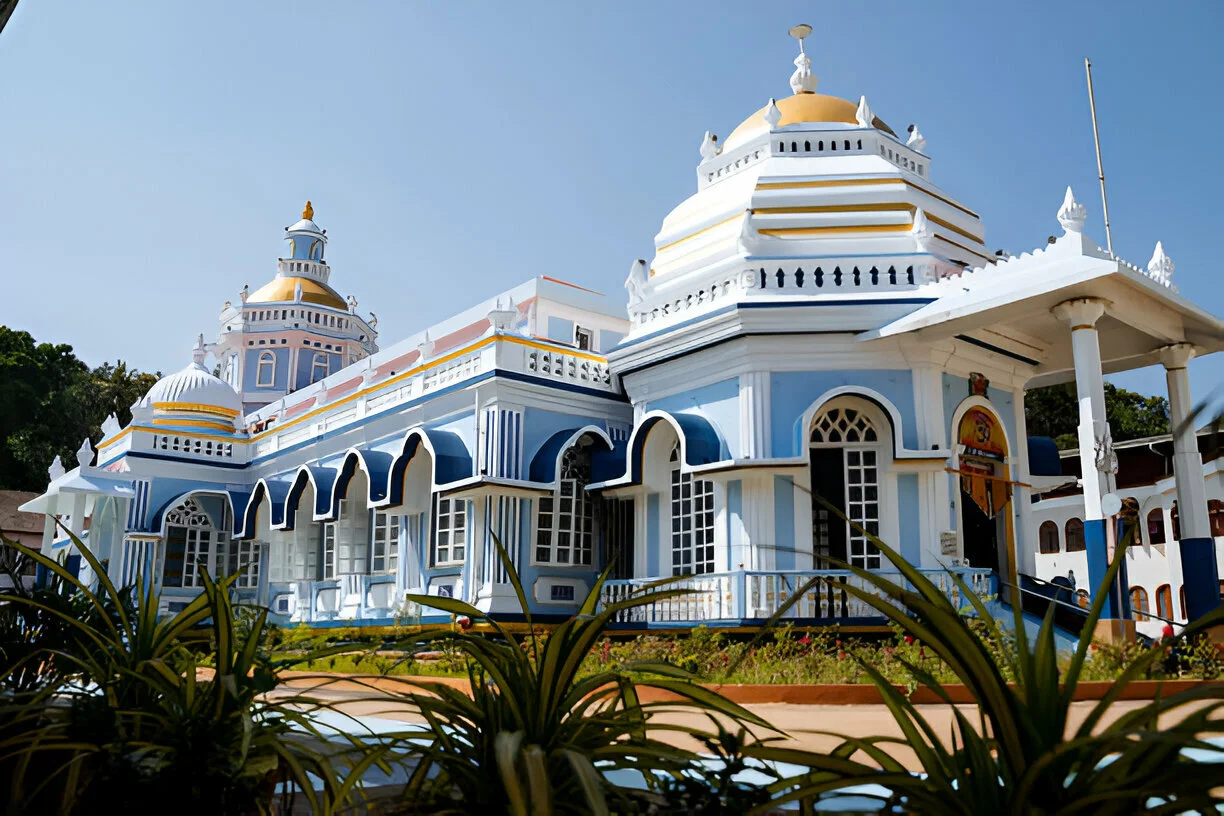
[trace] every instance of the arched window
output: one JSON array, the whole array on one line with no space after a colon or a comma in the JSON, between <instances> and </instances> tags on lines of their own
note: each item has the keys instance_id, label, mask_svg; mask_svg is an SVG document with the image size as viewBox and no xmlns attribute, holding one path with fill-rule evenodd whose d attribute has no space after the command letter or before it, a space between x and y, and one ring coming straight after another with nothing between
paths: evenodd
<instances>
[{"instance_id":1,"label":"arched window","mask_svg":"<svg viewBox=\"0 0 1224 816\"><path fill-rule=\"evenodd\" d=\"M203 585L201 569L206 569L215 577L226 568L226 546L230 521L228 505L221 501L213 513L220 516L218 525L195 497L190 497L165 514L165 557L163 569L163 585L167 587L197 587ZM240 583L244 586L256 584Z\"/></svg>"},{"instance_id":2,"label":"arched window","mask_svg":"<svg viewBox=\"0 0 1224 816\"><path fill-rule=\"evenodd\" d=\"M880 473L881 437L869 415L861 409L843 404L826 410L816 417L810 433L811 458L814 490L835 506L842 508L846 518L844 522L818 502L813 501L813 542L816 568L829 568L829 558L847 561L853 565L869 569L878 569L881 565L881 553L871 542L871 537L879 535L881 477Z\"/></svg>"},{"instance_id":3,"label":"arched window","mask_svg":"<svg viewBox=\"0 0 1224 816\"><path fill-rule=\"evenodd\" d=\"M275 372L276 362L275 355L271 352L261 352L258 359L256 383L257 387L272 387L275 382Z\"/></svg>"},{"instance_id":4,"label":"arched window","mask_svg":"<svg viewBox=\"0 0 1224 816\"><path fill-rule=\"evenodd\" d=\"M1131 604L1133 616L1136 621L1146 621L1149 608L1148 593L1141 587L1132 587L1130 591Z\"/></svg>"},{"instance_id":5,"label":"arched window","mask_svg":"<svg viewBox=\"0 0 1224 816\"><path fill-rule=\"evenodd\" d=\"M540 499L537 521L536 563L548 564L588 566L592 564L593 540L594 504L584 489L590 481L590 452L581 441L563 453L557 489L554 494Z\"/></svg>"},{"instance_id":6,"label":"arched window","mask_svg":"<svg viewBox=\"0 0 1224 816\"><path fill-rule=\"evenodd\" d=\"M1156 615L1165 619L1173 619L1173 613L1171 587L1167 583L1158 587L1155 592L1156 598Z\"/></svg>"},{"instance_id":7,"label":"arched window","mask_svg":"<svg viewBox=\"0 0 1224 816\"><path fill-rule=\"evenodd\" d=\"M1170 513L1172 529L1172 534L1174 541L1180 541L1181 537L1180 535L1179 514L1178 504L1175 500Z\"/></svg>"},{"instance_id":8,"label":"arched window","mask_svg":"<svg viewBox=\"0 0 1224 816\"><path fill-rule=\"evenodd\" d=\"M672 572L672 576L709 573L714 571L714 524L713 483L707 480L693 479L692 474L681 472L680 449L678 442L670 453Z\"/></svg>"},{"instance_id":9,"label":"arched window","mask_svg":"<svg viewBox=\"0 0 1224 816\"><path fill-rule=\"evenodd\" d=\"M1128 533L1131 537L1130 546L1139 546L1143 544L1142 532L1140 522L1141 517L1139 502L1135 497L1128 497L1123 500L1119 516L1122 520L1123 540Z\"/></svg>"},{"instance_id":10,"label":"arched window","mask_svg":"<svg viewBox=\"0 0 1224 816\"><path fill-rule=\"evenodd\" d=\"M313 260L320 260L322 253L322 240L315 239L311 244L310 253L310 258Z\"/></svg>"},{"instance_id":11,"label":"arched window","mask_svg":"<svg viewBox=\"0 0 1224 816\"><path fill-rule=\"evenodd\" d=\"M1208 506L1210 533L1212 537L1224 536L1224 502L1214 499L1209 501Z\"/></svg>"},{"instance_id":12,"label":"arched window","mask_svg":"<svg viewBox=\"0 0 1224 816\"><path fill-rule=\"evenodd\" d=\"M1148 542L1154 545L1162 545L1166 543L1166 538L1164 516L1162 508L1157 507L1149 511L1147 515L1147 520Z\"/></svg>"},{"instance_id":13,"label":"arched window","mask_svg":"<svg viewBox=\"0 0 1224 816\"><path fill-rule=\"evenodd\" d=\"M1047 520L1040 525L1039 532L1039 551L1044 554L1051 554L1060 552L1059 532L1057 524L1052 521Z\"/></svg>"},{"instance_id":14,"label":"arched window","mask_svg":"<svg viewBox=\"0 0 1224 816\"><path fill-rule=\"evenodd\" d=\"M1073 517L1067 521L1064 527L1064 534L1067 552L1083 552L1086 548L1084 533L1084 525L1081 519Z\"/></svg>"},{"instance_id":15,"label":"arched window","mask_svg":"<svg viewBox=\"0 0 1224 816\"><path fill-rule=\"evenodd\" d=\"M1184 585L1179 588L1179 602L1180 620L1188 620L1185 588Z\"/></svg>"},{"instance_id":16,"label":"arched window","mask_svg":"<svg viewBox=\"0 0 1224 816\"><path fill-rule=\"evenodd\" d=\"M328 355L324 352L314 352L313 359L311 379L312 384L326 378L329 374L329 362Z\"/></svg>"}]
</instances>

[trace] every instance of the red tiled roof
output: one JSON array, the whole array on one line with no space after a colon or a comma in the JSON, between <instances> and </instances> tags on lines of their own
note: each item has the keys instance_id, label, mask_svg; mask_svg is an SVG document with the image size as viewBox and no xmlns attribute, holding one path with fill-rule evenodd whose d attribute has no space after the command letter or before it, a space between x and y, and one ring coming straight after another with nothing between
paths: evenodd
<instances>
[{"instance_id":1,"label":"red tiled roof","mask_svg":"<svg viewBox=\"0 0 1224 816\"><path fill-rule=\"evenodd\" d=\"M7 532L36 532L41 533L43 526L43 518L41 514L23 512L18 510L19 505L38 497L39 493L27 491L0 490L0 530Z\"/></svg>"}]
</instances>

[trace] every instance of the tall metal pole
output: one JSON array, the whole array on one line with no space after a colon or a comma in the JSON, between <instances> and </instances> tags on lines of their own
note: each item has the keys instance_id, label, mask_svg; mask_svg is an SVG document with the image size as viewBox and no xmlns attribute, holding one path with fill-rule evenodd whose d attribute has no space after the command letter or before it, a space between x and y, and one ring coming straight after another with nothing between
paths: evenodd
<instances>
[{"instance_id":1,"label":"tall metal pole","mask_svg":"<svg viewBox=\"0 0 1224 816\"><path fill-rule=\"evenodd\" d=\"M1107 249L1112 255L1112 242L1106 195L1105 180L1102 161L1092 79L1090 59L1085 58L1085 64L1094 138L1099 180L1101 191L1107 245Z\"/></svg>"}]
</instances>

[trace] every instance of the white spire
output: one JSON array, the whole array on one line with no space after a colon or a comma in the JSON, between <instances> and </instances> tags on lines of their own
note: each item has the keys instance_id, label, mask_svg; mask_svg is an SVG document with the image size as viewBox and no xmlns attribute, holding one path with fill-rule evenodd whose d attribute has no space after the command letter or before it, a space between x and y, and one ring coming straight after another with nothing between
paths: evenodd
<instances>
[{"instance_id":1,"label":"white spire","mask_svg":"<svg viewBox=\"0 0 1224 816\"><path fill-rule=\"evenodd\" d=\"M82 443L76 454L79 465L83 469L89 467L92 462L94 457L94 452L87 436Z\"/></svg>"},{"instance_id":2,"label":"white spire","mask_svg":"<svg viewBox=\"0 0 1224 816\"><path fill-rule=\"evenodd\" d=\"M48 475L51 481L55 481L65 475L66 471L62 463L59 455L56 455L48 470Z\"/></svg>"},{"instance_id":3,"label":"white spire","mask_svg":"<svg viewBox=\"0 0 1224 816\"><path fill-rule=\"evenodd\" d=\"M1063 203L1057 214L1058 221L1067 233L1081 233L1086 219L1086 209L1075 199L1072 189L1068 186Z\"/></svg>"},{"instance_id":4,"label":"white spire","mask_svg":"<svg viewBox=\"0 0 1224 816\"><path fill-rule=\"evenodd\" d=\"M718 155L720 148L717 135L710 132L706 131L699 149L703 159L710 159Z\"/></svg>"},{"instance_id":5,"label":"white spire","mask_svg":"<svg viewBox=\"0 0 1224 816\"><path fill-rule=\"evenodd\" d=\"M810 25L801 24L792 28L789 33L799 41L800 54L793 60L796 68L790 79L790 85L794 94L814 92L817 85L817 77L810 72L811 61L804 52L803 40L812 30Z\"/></svg>"},{"instance_id":6,"label":"white spire","mask_svg":"<svg viewBox=\"0 0 1224 816\"><path fill-rule=\"evenodd\" d=\"M1173 261L1166 255L1161 241L1157 241L1154 252L1147 266L1149 275L1158 282L1166 286L1172 286L1172 278L1175 268Z\"/></svg>"},{"instance_id":7,"label":"white spire","mask_svg":"<svg viewBox=\"0 0 1224 816\"><path fill-rule=\"evenodd\" d=\"M101 430L103 435L103 439L107 439L113 436L121 430L121 426L114 412L111 412L101 426Z\"/></svg>"},{"instance_id":8,"label":"white spire","mask_svg":"<svg viewBox=\"0 0 1224 816\"><path fill-rule=\"evenodd\" d=\"M874 127L872 123L874 116L867 102L864 94L860 99L856 112L856 121L860 127L869 128Z\"/></svg>"},{"instance_id":9,"label":"white spire","mask_svg":"<svg viewBox=\"0 0 1224 816\"><path fill-rule=\"evenodd\" d=\"M777 107L775 99L771 97L768 104L765 109L764 118L772 131L777 128L782 116L780 109Z\"/></svg>"},{"instance_id":10,"label":"white spire","mask_svg":"<svg viewBox=\"0 0 1224 816\"><path fill-rule=\"evenodd\" d=\"M207 349L204 342L204 338L203 334L198 334L197 342L192 351L192 358L195 364L202 366L206 357Z\"/></svg>"},{"instance_id":11,"label":"white spire","mask_svg":"<svg viewBox=\"0 0 1224 816\"><path fill-rule=\"evenodd\" d=\"M910 134L905 145L917 152L923 152L926 144L926 140L922 135L916 125L911 125L909 129Z\"/></svg>"},{"instance_id":12,"label":"white spire","mask_svg":"<svg viewBox=\"0 0 1224 816\"><path fill-rule=\"evenodd\" d=\"M300 280L295 282L294 293L294 302L298 303L302 302L302 285Z\"/></svg>"}]
</instances>

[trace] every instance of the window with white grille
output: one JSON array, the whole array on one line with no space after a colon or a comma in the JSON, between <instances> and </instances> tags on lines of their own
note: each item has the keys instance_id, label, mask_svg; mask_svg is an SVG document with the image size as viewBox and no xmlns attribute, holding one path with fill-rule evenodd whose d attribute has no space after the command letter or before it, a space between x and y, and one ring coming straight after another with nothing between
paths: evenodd
<instances>
[{"instance_id":1,"label":"window with white grille","mask_svg":"<svg viewBox=\"0 0 1224 816\"><path fill-rule=\"evenodd\" d=\"M229 554L228 574L237 576L234 585L239 588L256 588L259 584L259 557L261 546L261 542L250 540L236 540L230 543Z\"/></svg>"},{"instance_id":2,"label":"window with white grille","mask_svg":"<svg viewBox=\"0 0 1224 816\"><path fill-rule=\"evenodd\" d=\"M594 512L594 504L584 488L590 481L590 459L588 450L578 445L566 450L562 458L558 488L553 495L540 498L537 522L536 563L587 566L592 565Z\"/></svg>"},{"instance_id":3,"label":"window with white grille","mask_svg":"<svg viewBox=\"0 0 1224 816\"><path fill-rule=\"evenodd\" d=\"M436 498L435 511L433 565L438 566L463 563L466 549L466 499Z\"/></svg>"},{"instance_id":4,"label":"window with white grille","mask_svg":"<svg viewBox=\"0 0 1224 816\"><path fill-rule=\"evenodd\" d=\"M225 549L228 537L226 530L229 523L229 512L225 510L221 529L217 528L210 517L193 498L189 498L165 514L166 534L163 585L170 587L192 587L203 586L201 568L208 569L215 578L224 567Z\"/></svg>"},{"instance_id":5,"label":"window with white grille","mask_svg":"<svg viewBox=\"0 0 1224 816\"><path fill-rule=\"evenodd\" d=\"M693 479L692 474L681 473L679 444L671 452L671 512L672 576L709 573L714 571L714 518L713 483L707 480Z\"/></svg>"},{"instance_id":6,"label":"window with white grille","mask_svg":"<svg viewBox=\"0 0 1224 816\"><path fill-rule=\"evenodd\" d=\"M813 423L810 439L812 448L840 449L840 473L834 475L833 488L840 488L840 504L847 521L838 520L824 505L813 502L813 533L814 555L817 564L822 565L830 556L840 558L841 554L832 542L845 541L845 561L855 566L877 570L881 565L881 553L871 542L870 536L878 537L880 528L880 473L881 437L870 417L859 409L850 407L833 407L820 414ZM839 463L835 457L833 467Z\"/></svg>"},{"instance_id":7,"label":"window with white grille","mask_svg":"<svg viewBox=\"0 0 1224 816\"><path fill-rule=\"evenodd\" d=\"M382 512L376 512L374 516L374 522L372 530L372 556L371 573L396 573L398 565L398 545L400 534L401 517Z\"/></svg>"}]
</instances>

